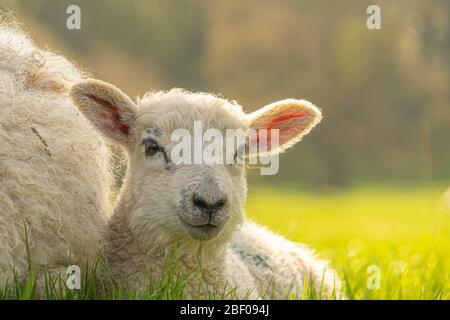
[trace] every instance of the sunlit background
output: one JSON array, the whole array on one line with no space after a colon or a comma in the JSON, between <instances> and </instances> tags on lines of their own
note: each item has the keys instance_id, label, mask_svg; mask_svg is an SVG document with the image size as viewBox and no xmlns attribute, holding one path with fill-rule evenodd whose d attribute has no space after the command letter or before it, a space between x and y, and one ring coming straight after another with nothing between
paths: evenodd
<instances>
[{"instance_id":1,"label":"sunlit background","mask_svg":"<svg viewBox=\"0 0 450 320\"><path fill-rule=\"evenodd\" d=\"M250 171L247 216L296 241L305 242L317 249L319 256L330 259L345 281L349 298L450 298L450 192L444 196L450 182L450 44L449 1L397 1L203 0L54 1L44 0L22 1L0 0L0 8L14 11L16 16L37 41L64 54L98 78L115 84L131 96L143 95L146 91L176 87L221 94L242 104L248 112L273 101L286 98L304 98L321 107L325 119L304 140L281 157L280 172L274 176L259 176L259 170ZM366 7L377 3L381 9L382 30L368 30ZM81 30L68 30L66 8L73 3L81 7ZM380 266L381 287L373 290L366 286L367 268L371 265Z\"/></svg>"}]
</instances>

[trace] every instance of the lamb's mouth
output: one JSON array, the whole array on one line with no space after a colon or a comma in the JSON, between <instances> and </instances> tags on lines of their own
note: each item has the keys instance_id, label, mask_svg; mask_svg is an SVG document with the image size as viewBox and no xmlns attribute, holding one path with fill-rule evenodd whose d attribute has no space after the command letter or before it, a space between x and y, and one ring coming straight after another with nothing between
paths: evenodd
<instances>
[{"instance_id":1,"label":"lamb's mouth","mask_svg":"<svg viewBox=\"0 0 450 320\"><path fill-rule=\"evenodd\" d=\"M179 219L181 223L185 229L194 239L203 241L212 239L216 237L219 233L223 226L215 225L208 223L200 225L193 225L186 222L181 219Z\"/></svg>"}]
</instances>

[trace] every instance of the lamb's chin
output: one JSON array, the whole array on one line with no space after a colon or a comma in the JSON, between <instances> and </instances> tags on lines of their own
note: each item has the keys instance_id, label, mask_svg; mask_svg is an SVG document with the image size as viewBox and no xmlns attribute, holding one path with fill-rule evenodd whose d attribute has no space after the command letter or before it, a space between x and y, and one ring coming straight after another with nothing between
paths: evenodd
<instances>
[{"instance_id":1,"label":"lamb's chin","mask_svg":"<svg viewBox=\"0 0 450 320\"><path fill-rule=\"evenodd\" d=\"M211 240L217 237L220 233L223 228L223 226L216 226L211 224L207 224L198 226L191 225L181 220L181 225L182 223L183 228L189 235L191 237L196 240L202 241L206 241Z\"/></svg>"}]
</instances>

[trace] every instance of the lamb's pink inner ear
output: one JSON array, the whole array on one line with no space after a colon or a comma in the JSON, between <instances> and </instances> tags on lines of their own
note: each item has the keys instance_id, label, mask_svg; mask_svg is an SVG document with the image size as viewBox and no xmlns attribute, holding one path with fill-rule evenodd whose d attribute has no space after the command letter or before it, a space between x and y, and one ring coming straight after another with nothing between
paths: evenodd
<instances>
[{"instance_id":1,"label":"lamb's pink inner ear","mask_svg":"<svg viewBox=\"0 0 450 320\"><path fill-rule=\"evenodd\" d=\"M286 99L271 104L249 115L250 123L250 128L253 132L249 136L249 143L258 144L258 153L266 151L271 151L279 149L284 149L299 141L301 137L308 133L312 127L320 121L321 117L320 110L307 101L303 100ZM277 138L277 142L272 140ZM272 134L276 130L276 134Z\"/></svg>"},{"instance_id":2,"label":"lamb's pink inner ear","mask_svg":"<svg viewBox=\"0 0 450 320\"><path fill-rule=\"evenodd\" d=\"M288 142L293 138L300 133L301 130L308 121L308 116L306 112L301 111L295 112L291 112L287 111L278 115L272 119L268 121L266 127L268 131L269 138L268 139L270 142L270 131L274 129L279 129L279 145L282 145Z\"/></svg>"},{"instance_id":3,"label":"lamb's pink inner ear","mask_svg":"<svg viewBox=\"0 0 450 320\"><path fill-rule=\"evenodd\" d=\"M305 111L299 111L291 112L287 110L269 118L257 122L256 126L252 128L256 130L256 135L249 138L251 142L255 142L259 143L260 148L266 146L266 150L269 151L274 147L282 146L290 141L301 133L302 129L309 125L312 116ZM272 140L272 136L277 137L272 132L272 130L278 130L278 145L273 146ZM260 129L266 129L266 134Z\"/></svg>"},{"instance_id":4,"label":"lamb's pink inner ear","mask_svg":"<svg viewBox=\"0 0 450 320\"><path fill-rule=\"evenodd\" d=\"M89 98L93 100L104 108L103 112L99 112L98 116L103 120L100 125L101 125L102 129L106 130L113 133L117 130L121 131L123 134L128 135L129 131L129 126L125 125L121 120L119 109L108 101L104 100L92 95L88 95Z\"/></svg>"}]
</instances>

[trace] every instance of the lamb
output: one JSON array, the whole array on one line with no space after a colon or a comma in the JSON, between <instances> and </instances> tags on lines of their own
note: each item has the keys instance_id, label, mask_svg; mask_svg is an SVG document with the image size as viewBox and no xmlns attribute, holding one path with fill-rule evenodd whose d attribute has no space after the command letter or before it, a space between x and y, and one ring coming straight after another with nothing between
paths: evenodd
<instances>
[{"instance_id":1,"label":"lamb","mask_svg":"<svg viewBox=\"0 0 450 320\"><path fill-rule=\"evenodd\" d=\"M222 296L230 287L239 298L275 298L300 297L307 282L324 298L340 296L340 280L327 263L316 258L312 250L289 241L244 218L244 209L247 193L245 166L241 164L175 164L172 158L174 145L170 134L180 128L192 133L194 121L201 121L204 129L216 129L223 133L229 128L245 130L256 129L279 130L280 147L269 151L273 153L280 152L296 143L321 120L321 111L308 101L289 99L273 103L253 113L245 114L239 104L206 93L193 93L179 89L149 92L135 102L118 88L108 83L94 79L85 79L73 85L70 94L74 102L91 123L103 136L121 146L128 157L128 168L119 199L109 222L105 237L104 255L113 275L125 286L143 292L150 281L159 281L170 267L171 263L175 263L181 274L189 275L185 292L187 298Z\"/></svg>"},{"instance_id":2,"label":"lamb","mask_svg":"<svg viewBox=\"0 0 450 320\"><path fill-rule=\"evenodd\" d=\"M99 254L102 231L106 223L106 211L109 200L109 186L112 179L109 167L109 150L106 144L73 104L68 93L70 86L86 77L64 58L51 52L38 48L23 31L12 22L1 22L0 27L0 288L12 285L14 273L24 280L30 270L38 274L38 286L50 273L65 276L66 267L72 264L82 265L95 262Z\"/></svg>"}]
</instances>

